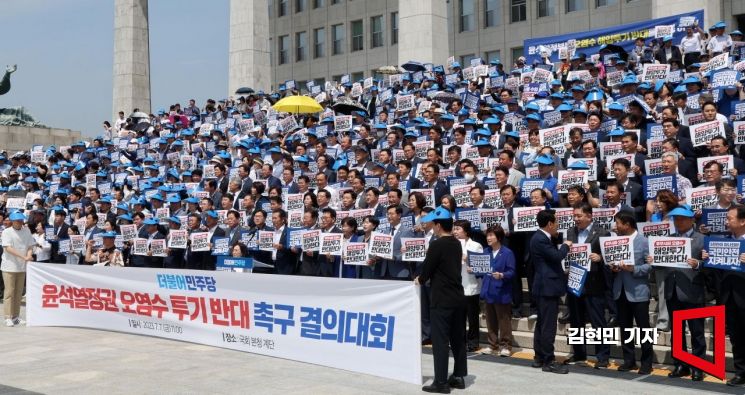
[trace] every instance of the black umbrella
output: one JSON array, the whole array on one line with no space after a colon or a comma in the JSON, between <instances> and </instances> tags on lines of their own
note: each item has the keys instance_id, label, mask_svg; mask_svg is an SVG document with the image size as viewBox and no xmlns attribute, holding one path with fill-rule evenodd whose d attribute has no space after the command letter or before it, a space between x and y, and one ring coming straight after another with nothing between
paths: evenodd
<instances>
[{"instance_id":1,"label":"black umbrella","mask_svg":"<svg viewBox=\"0 0 745 395\"><path fill-rule=\"evenodd\" d=\"M450 92L443 91L435 94L432 98L433 100L437 100L446 103L450 103L455 100L457 99L461 99L461 96L457 94Z\"/></svg>"},{"instance_id":2,"label":"black umbrella","mask_svg":"<svg viewBox=\"0 0 745 395\"><path fill-rule=\"evenodd\" d=\"M605 44L600 51L601 52L608 52L617 54L623 61L627 61L628 59L628 53L621 47L617 45L611 44ZM600 61L602 62L603 60L601 57Z\"/></svg>"},{"instance_id":3,"label":"black umbrella","mask_svg":"<svg viewBox=\"0 0 745 395\"><path fill-rule=\"evenodd\" d=\"M411 72L424 71L426 70L426 68L422 63L413 61L409 61L401 65L403 69Z\"/></svg>"},{"instance_id":4,"label":"black umbrella","mask_svg":"<svg viewBox=\"0 0 745 395\"><path fill-rule=\"evenodd\" d=\"M358 102L346 98L338 101L331 108L336 112L347 115L351 115L353 112L360 111L364 112L367 116L368 113L364 106Z\"/></svg>"},{"instance_id":5,"label":"black umbrella","mask_svg":"<svg viewBox=\"0 0 745 395\"><path fill-rule=\"evenodd\" d=\"M248 87L241 87L235 91L235 94L252 94L255 92L252 88Z\"/></svg>"},{"instance_id":6,"label":"black umbrella","mask_svg":"<svg viewBox=\"0 0 745 395\"><path fill-rule=\"evenodd\" d=\"M148 130L148 128L152 126L149 122L138 122L133 128L134 131L139 132L143 132Z\"/></svg>"}]
</instances>

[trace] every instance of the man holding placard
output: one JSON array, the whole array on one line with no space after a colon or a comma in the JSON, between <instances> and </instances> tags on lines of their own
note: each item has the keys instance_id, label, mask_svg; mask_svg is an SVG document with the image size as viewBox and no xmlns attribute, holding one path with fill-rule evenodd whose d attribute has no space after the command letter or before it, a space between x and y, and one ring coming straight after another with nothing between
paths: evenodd
<instances>
[{"instance_id":1,"label":"man holding placard","mask_svg":"<svg viewBox=\"0 0 745 395\"><path fill-rule=\"evenodd\" d=\"M671 237L686 238L691 240L691 256L685 261L690 268L655 267L655 276L658 286L659 297L658 301L666 300L665 310L659 303L658 320L658 328L661 321L665 324L671 323L674 311L704 307L705 298L705 285L704 275L701 271L701 253L705 237L695 229L695 214L688 206L681 206L672 210L668 215L673 218L676 231ZM686 343L685 328L687 324L691 333L692 354L703 359L706 352L706 344L704 334L704 318L684 320L681 329L681 333L672 333L672 336L682 336L682 342L683 350L687 350ZM684 377L692 374L692 381L698 381L704 380L702 370L694 368L692 373L688 366L675 359L674 362L675 368L667 377ZM649 255L647 262L655 266L655 257ZM669 315L661 319L661 314Z\"/></svg>"}]
</instances>

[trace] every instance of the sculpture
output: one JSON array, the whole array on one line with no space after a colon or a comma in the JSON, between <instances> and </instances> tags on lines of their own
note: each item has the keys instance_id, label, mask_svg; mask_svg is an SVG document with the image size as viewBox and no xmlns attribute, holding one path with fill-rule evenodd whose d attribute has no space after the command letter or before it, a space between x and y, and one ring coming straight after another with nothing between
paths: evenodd
<instances>
[{"instance_id":1,"label":"sculpture","mask_svg":"<svg viewBox=\"0 0 745 395\"><path fill-rule=\"evenodd\" d=\"M5 74L3 78L0 82L0 95L4 95L5 94L9 91L11 86L10 81L10 75L17 70L17 65L12 65L14 66L8 66L7 65Z\"/></svg>"}]
</instances>

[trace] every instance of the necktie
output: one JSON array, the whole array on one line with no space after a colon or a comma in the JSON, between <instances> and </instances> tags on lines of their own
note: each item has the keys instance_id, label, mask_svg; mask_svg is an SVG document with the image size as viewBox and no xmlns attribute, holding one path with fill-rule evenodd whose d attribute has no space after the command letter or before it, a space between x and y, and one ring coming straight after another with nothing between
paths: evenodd
<instances>
[{"instance_id":1,"label":"necktie","mask_svg":"<svg viewBox=\"0 0 745 395\"><path fill-rule=\"evenodd\" d=\"M390 234L391 235L393 236L395 233L395 226L393 227L391 227Z\"/></svg>"}]
</instances>

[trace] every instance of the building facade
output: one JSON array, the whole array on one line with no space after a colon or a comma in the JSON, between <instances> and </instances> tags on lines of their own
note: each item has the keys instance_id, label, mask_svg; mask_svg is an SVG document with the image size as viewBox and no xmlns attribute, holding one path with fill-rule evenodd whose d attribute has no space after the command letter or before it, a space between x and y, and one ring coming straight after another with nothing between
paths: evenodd
<instances>
[{"instance_id":1,"label":"building facade","mask_svg":"<svg viewBox=\"0 0 745 395\"><path fill-rule=\"evenodd\" d=\"M327 80L339 81L342 75L349 74L353 81L376 75L375 70L385 65L399 65L409 60L430 60L415 56L415 50L426 50L431 44L434 64L444 64L448 55L467 65L472 58L480 57L486 60L498 59L508 65L523 53L524 38L550 36L623 24L701 9L706 10L703 26L707 27L720 20L727 22L729 31L745 25L745 1L741 0L435 0L269 0L269 46L271 55L272 87L276 87L288 80L293 80L303 89L306 82L312 80L319 84ZM413 20L417 15L426 15L425 20ZM422 42L428 36L437 36L434 40Z\"/></svg>"}]
</instances>

